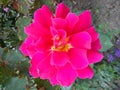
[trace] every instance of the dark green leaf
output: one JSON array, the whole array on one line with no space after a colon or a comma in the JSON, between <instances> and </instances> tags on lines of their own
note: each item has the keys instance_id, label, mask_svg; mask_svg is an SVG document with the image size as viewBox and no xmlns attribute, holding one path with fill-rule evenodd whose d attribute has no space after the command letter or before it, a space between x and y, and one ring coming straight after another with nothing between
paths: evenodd
<instances>
[{"instance_id":1,"label":"dark green leaf","mask_svg":"<svg viewBox=\"0 0 120 90\"><path fill-rule=\"evenodd\" d=\"M1 83L3 87L6 83L7 82L9 81L12 76L13 71L8 67L7 67L5 62L0 62L0 85Z\"/></svg>"},{"instance_id":2,"label":"dark green leaf","mask_svg":"<svg viewBox=\"0 0 120 90\"><path fill-rule=\"evenodd\" d=\"M103 33L100 33L100 39L102 44L102 48L101 51L106 51L112 47L113 45L110 38L109 37L109 36Z\"/></svg>"},{"instance_id":3,"label":"dark green leaf","mask_svg":"<svg viewBox=\"0 0 120 90\"><path fill-rule=\"evenodd\" d=\"M10 1L11 0L0 0L0 4L7 5Z\"/></svg>"},{"instance_id":4,"label":"dark green leaf","mask_svg":"<svg viewBox=\"0 0 120 90\"><path fill-rule=\"evenodd\" d=\"M58 88L60 87L56 86L52 86L49 82L48 80L42 80L38 78L36 80L35 78L35 83L36 83L38 88L44 87L45 89L46 90L60 90Z\"/></svg>"},{"instance_id":5,"label":"dark green leaf","mask_svg":"<svg viewBox=\"0 0 120 90\"><path fill-rule=\"evenodd\" d=\"M45 4L49 6L50 7L51 7L53 3L52 4L52 0L40 0L41 4Z\"/></svg>"},{"instance_id":6,"label":"dark green leaf","mask_svg":"<svg viewBox=\"0 0 120 90\"><path fill-rule=\"evenodd\" d=\"M6 90L26 90L27 79L26 78L22 78L15 77L11 78L11 79L6 85Z\"/></svg>"},{"instance_id":7,"label":"dark green leaf","mask_svg":"<svg viewBox=\"0 0 120 90\"><path fill-rule=\"evenodd\" d=\"M28 68L29 66L29 62L28 58L24 57L20 52L21 51L15 50L10 50L12 51L5 49L2 57L2 60L8 64L6 65L10 67L10 69L16 70L16 74L28 75L27 76L29 75L28 70L29 72Z\"/></svg>"},{"instance_id":8,"label":"dark green leaf","mask_svg":"<svg viewBox=\"0 0 120 90\"><path fill-rule=\"evenodd\" d=\"M120 33L120 29L116 30L112 30L107 32L106 34L112 39L114 35L116 35Z\"/></svg>"},{"instance_id":9,"label":"dark green leaf","mask_svg":"<svg viewBox=\"0 0 120 90\"><path fill-rule=\"evenodd\" d=\"M28 17L23 17L19 18L16 22L16 26L18 27L19 33L18 31L18 36L20 40L24 40L26 38L26 34L24 32L24 27L29 24L30 24L30 23L32 19Z\"/></svg>"},{"instance_id":10,"label":"dark green leaf","mask_svg":"<svg viewBox=\"0 0 120 90\"><path fill-rule=\"evenodd\" d=\"M14 51L9 51L5 54L7 55L4 55L4 60L5 60L12 65L16 65L14 64L18 63L22 61L25 61L27 59L17 50L12 50Z\"/></svg>"},{"instance_id":11,"label":"dark green leaf","mask_svg":"<svg viewBox=\"0 0 120 90\"><path fill-rule=\"evenodd\" d=\"M29 12L29 10L31 6L33 3L32 4L31 0L17 0L17 2L16 2L18 6L18 11L24 14L25 15L27 15Z\"/></svg>"},{"instance_id":12,"label":"dark green leaf","mask_svg":"<svg viewBox=\"0 0 120 90\"><path fill-rule=\"evenodd\" d=\"M0 59L2 56L3 52L3 48L0 47Z\"/></svg>"},{"instance_id":13,"label":"dark green leaf","mask_svg":"<svg viewBox=\"0 0 120 90\"><path fill-rule=\"evenodd\" d=\"M68 87L62 86L61 85L61 90L72 90L72 85Z\"/></svg>"},{"instance_id":14,"label":"dark green leaf","mask_svg":"<svg viewBox=\"0 0 120 90\"><path fill-rule=\"evenodd\" d=\"M55 13L55 7L54 0L39 0L42 6L43 5L47 5L53 13L54 11Z\"/></svg>"}]
</instances>

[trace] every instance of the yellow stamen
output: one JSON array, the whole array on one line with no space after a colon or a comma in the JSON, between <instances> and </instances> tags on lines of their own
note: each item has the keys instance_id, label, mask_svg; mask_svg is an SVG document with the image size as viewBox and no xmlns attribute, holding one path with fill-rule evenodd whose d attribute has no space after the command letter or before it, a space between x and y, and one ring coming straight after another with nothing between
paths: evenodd
<instances>
[{"instance_id":1,"label":"yellow stamen","mask_svg":"<svg viewBox=\"0 0 120 90\"><path fill-rule=\"evenodd\" d=\"M71 44L68 43L68 44L62 46L62 45L58 47L55 48L55 46L52 46L51 49L53 51L62 51L66 52L69 51L70 48L72 48Z\"/></svg>"}]
</instances>

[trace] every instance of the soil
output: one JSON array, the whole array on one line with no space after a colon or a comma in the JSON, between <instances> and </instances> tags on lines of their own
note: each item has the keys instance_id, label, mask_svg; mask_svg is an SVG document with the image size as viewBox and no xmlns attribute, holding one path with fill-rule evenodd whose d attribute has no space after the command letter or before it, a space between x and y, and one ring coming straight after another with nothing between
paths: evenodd
<instances>
[{"instance_id":1,"label":"soil","mask_svg":"<svg viewBox=\"0 0 120 90\"><path fill-rule=\"evenodd\" d=\"M117 30L119 29L120 31L120 0L71 0L72 4L72 7L74 11L79 10L77 11L84 10L89 10L87 9L91 10L93 18L95 18L95 23L98 24L102 23L106 25L107 25L106 31L107 30ZM70 1L68 0L63 0L66 4L70 5Z\"/></svg>"}]
</instances>

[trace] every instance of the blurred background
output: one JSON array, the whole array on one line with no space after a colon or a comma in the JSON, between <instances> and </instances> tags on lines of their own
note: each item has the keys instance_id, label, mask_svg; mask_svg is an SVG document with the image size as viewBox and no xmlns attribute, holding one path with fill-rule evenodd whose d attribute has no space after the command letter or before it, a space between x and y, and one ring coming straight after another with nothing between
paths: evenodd
<instances>
[{"instance_id":1,"label":"blurred background","mask_svg":"<svg viewBox=\"0 0 120 90\"><path fill-rule=\"evenodd\" d=\"M120 90L120 0L0 0L0 90ZM72 12L79 14L83 11L86 10L91 10L93 19L93 23L96 29L99 33L99 34L103 47L100 51L104 53L104 57L103 61L95 65L92 65L93 69L94 69L95 75L91 80L87 79L85 80L77 79L73 85L67 88L65 87L55 86L51 86L48 80L42 80L38 78L36 79L32 78L29 74L29 58L22 55L19 50L19 47L23 41L26 37L24 33L24 27L30 23L32 22L33 16L34 11L39 8L44 4L48 5L53 13L55 12L56 5L61 2L63 2L70 7Z\"/></svg>"}]
</instances>

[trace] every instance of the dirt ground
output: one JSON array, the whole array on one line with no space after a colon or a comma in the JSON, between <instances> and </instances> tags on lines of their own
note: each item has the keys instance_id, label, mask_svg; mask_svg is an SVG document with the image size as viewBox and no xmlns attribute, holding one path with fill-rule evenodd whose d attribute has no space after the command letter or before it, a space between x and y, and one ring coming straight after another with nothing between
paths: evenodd
<instances>
[{"instance_id":1,"label":"dirt ground","mask_svg":"<svg viewBox=\"0 0 120 90\"><path fill-rule=\"evenodd\" d=\"M119 29L120 31L120 0L71 0L73 8L72 6L72 8L76 10L84 10L89 9L93 12L92 13L93 18L96 18L95 21L96 24L98 24L102 23L107 25L107 29L112 30L117 30ZM69 0L62 0L66 3L69 4Z\"/></svg>"}]
</instances>

